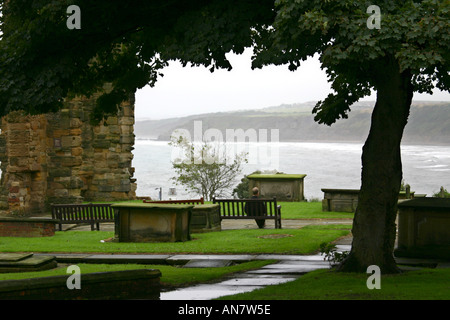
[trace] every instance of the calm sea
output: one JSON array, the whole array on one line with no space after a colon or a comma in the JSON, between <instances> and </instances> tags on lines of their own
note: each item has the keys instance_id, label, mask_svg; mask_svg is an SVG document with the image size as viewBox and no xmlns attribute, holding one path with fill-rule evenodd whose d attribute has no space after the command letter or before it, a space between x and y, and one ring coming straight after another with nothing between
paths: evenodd
<instances>
[{"instance_id":1,"label":"calm sea","mask_svg":"<svg viewBox=\"0 0 450 320\"><path fill-rule=\"evenodd\" d=\"M361 178L361 164L362 144L350 143L282 142L280 143L248 143L242 148L249 153L249 163L244 164L241 177L236 180L236 186L242 177L257 170L276 170L280 172L292 174L306 174L305 183L305 198L310 199L314 198L323 199L322 188L332 188L359 189ZM150 196L157 200L161 189L163 199L180 199L199 196L185 192L183 187L176 184L170 179L176 175L172 168L172 162L175 151L166 141L136 140L133 163L138 186L137 191L137 196ZM450 190L450 146L435 146L403 145L402 150L403 174L404 180L416 194L425 194L429 196L440 190L441 185ZM169 195L170 188L175 188L176 195Z\"/></svg>"}]
</instances>

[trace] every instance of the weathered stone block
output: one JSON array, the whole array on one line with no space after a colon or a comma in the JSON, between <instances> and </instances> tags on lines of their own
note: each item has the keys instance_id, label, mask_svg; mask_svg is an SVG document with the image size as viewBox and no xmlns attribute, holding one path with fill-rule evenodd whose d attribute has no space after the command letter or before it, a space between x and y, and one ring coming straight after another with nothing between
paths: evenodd
<instances>
[{"instance_id":1,"label":"weathered stone block","mask_svg":"<svg viewBox=\"0 0 450 320\"><path fill-rule=\"evenodd\" d=\"M126 193L122 192L118 192L112 191L114 192L109 193L112 199L123 200L127 200L131 197Z\"/></svg>"},{"instance_id":2,"label":"weathered stone block","mask_svg":"<svg viewBox=\"0 0 450 320\"><path fill-rule=\"evenodd\" d=\"M82 124L81 120L78 118L71 118L70 121L70 128L80 128Z\"/></svg>"},{"instance_id":3,"label":"weathered stone block","mask_svg":"<svg viewBox=\"0 0 450 320\"><path fill-rule=\"evenodd\" d=\"M116 135L120 134L120 127L117 125L110 125L109 127L108 125L109 130L109 134L112 135Z\"/></svg>"},{"instance_id":4,"label":"weathered stone block","mask_svg":"<svg viewBox=\"0 0 450 320\"><path fill-rule=\"evenodd\" d=\"M121 168L130 168L131 164L131 161L122 161L118 163L118 167Z\"/></svg>"},{"instance_id":5,"label":"weathered stone block","mask_svg":"<svg viewBox=\"0 0 450 320\"><path fill-rule=\"evenodd\" d=\"M98 187L98 191L101 192L111 192L115 190L114 186L110 185L106 185L102 184L104 185L99 185Z\"/></svg>"},{"instance_id":6,"label":"weathered stone block","mask_svg":"<svg viewBox=\"0 0 450 320\"><path fill-rule=\"evenodd\" d=\"M98 139L93 142L92 146L97 149L109 149L111 145L111 142L107 140L100 140Z\"/></svg>"},{"instance_id":7,"label":"weathered stone block","mask_svg":"<svg viewBox=\"0 0 450 320\"><path fill-rule=\"evenodd\" d=\"M70 108L69 116L72 118L80 118L77 120L80 120L84 115L84 113L82 109L82 104L81 102L76 104L75 103L75 107Z\"/></svg>"},{"instance_id":8,"label":"weathered stone block","mask_svg":"<svg viewBox=\"0 0 450 320\"><path fill-rule=\"evenodd\" d=\"M121 118L120 117L119 124L122 125L134 125L134 117L130 116L125 116Z\"/></svg>"},{"instance_id":9,"label":"weathered stone block","mask_svg":"<svg viewBox=\"0 0 450 320\"><path fill-rule=\"evenodd\" d=\"M81 147L75 147L71 149L71 155L74 156L79 156L83 154L83 148Z\"/></svg>"},{"instance_id":10,"label":"weathered stone block","mask_svg":"<svg viewBox=\"0 0 450 320\"><path fill-rule=\"evenodd\" d=\"M82 179L78 177L72 177L69 184L69 188L74 189L80 189L84 187L84 183Z\"/></svg>"},{"instance_id":11,"label":"weathered stone block","mask_svg":"<svg viewBox=\"0 0 450 320\"><path fill-rule=\"evenodd\" d=\"M127 185L116 185L112 191L121 192L129 192L131 189L131 185L130 187L129 180Z\"/></svg>"},{"instance_id":12,"label":"weathered stone block","mask_svg":"<svg viewBox=\"0 0 450 320\"><path fill-rule=\"evenodd\" d=\"M106 157L107 161L113 161L117 163L120 159L120 156L118 154L114 154L115 153L111 154L107 154Z\"/></svg>"},{"instance_id":13,"label":"weathered stone block","mask_svg":"<svg viewBox=\"0 0 450 320\"><path fill-rule=\"evenodd\" d=\"M63 183L55 182L49 182L48 185L49 188L54 190L56 189L60 189L64 188L64 184Z\"/></svg>"},{"instance_id":14,"label":"weathered stone block","mask_svg":"<svg viewBox=\"0 0 450 320\"><path fill-rule=\"evenodd\" d=\"M13 165L20 167L28 167L30 158L26 157L17 157L10 163Z\"/></svg>"},{"instance_id":15,"label":"weathered stone block","mask_svg":"<svg viewBox=\"0 0 450 320\"><path fill-rule=\"evenodd\" d=\"M78 188L74 189L69 189L68 191L69 197L76 198L82 198L81 195L81 190Z\"/></svg>"},{"instance_id":16,"label":"weathered stone block","mask_svg":"<svg viewBox=\"0 0 450 320\"><path fill-rule=\"evenodd\" d=\"M49 171L49 178L60 177L66 177L71 176L72 171L71 168L67 167L57 167L55 168L51 168L53 169Z\"/></svg>"},{"instance_id":17,"label":"weathered stone block","mask_svg":"<svg viewBox=\"0 0 450 320\"><path fill-rule=\"evenodd\" d=\"M109 116L106 121L106 124L109 126L113 125L117 125L119 121L118 118L119 117L113 116Z\"/></svg>"},{"instance_id":18,"label":"weathered stone block","mask_svg":"<svg viewBox=\"0 0 450 320\"><path fill-rule=\"evenodd\" d=\"M27 156L29 151L28 146L27 144L15 143L11 143L8 148L8 152L10 157L16 157Z\"/></svg>"},{"instance_id":19,"label":"weathered stone block","mask_svg":"<svg viewBox=\"0 0 450 320\"><path fill-rule=\"evenodd\" d=\"M74 167L80 166L82 163L82 157L78 156L69 156L64 160L64 164L65 166Z\"/></svg>"},{"instance_id":20,"label":"weathered stone block","mask_svg":"<svg viewBox=\"0 0 450 320\"><path fill-rule=\"evenodd\" d=\"M128 117L134 117L134 108L131 106L122 105L121 110L123 116Z\"/></svg>"},{"instance_id":21,"label":"weathered stone block","mask_svg":"<svg viewBox=\"0 0 450 320\"><path fill-rule=\"evenodd\" d=\"M120 181L120 185L128 185L130 184L130 180L129 177L126 177L126 179L121 179Z\"/></svg>"},{"instance_id":22,"label":"weathered stone block","mask_svg":"<svg viewBox=\"0 0 450 320\"><path fill-rule=\"evenodd\" d=\"M17 173L30 171L28 169L28 166L24 167L12 166L11 164L8 168L9 173Z\"/></svg>"},{"instance_id":23,"label":"weathered stone block","mask_svg":"<svg viewBox=\"0 0 450 320\"><path fill-rule=\"evenodd\" d=\"M64 197L69 195L69 193L68 189L56 189L55 191L54 189L53 195L56 197Z\"/></svg>"},{"instance_id":24,"label":"weathered stone block","mask_svg":"<svg viewBox=\"0 0 450 320\"><path fill-rule=\"evenodd\" d=\"M130 134L126 135L121 135L120 138L120 143L123 144L134 144L135 138L134 134Z\"/></svg>"},{"instance_id":25,"label":"weathered stone block","mask_svg":"<svg viewBox=\"0 0 450 320\"><path fill-rule=\"evenodd\" d=\"M26 117L21 117L21 119L18 119L12 122L10 120L8 123L8 130L10 133L11 134L15 132L22 132L27 131L29 130L31 126L30 123L27 122L28 118Z\"/></svg>"},{"instance_id":26,"label":"weathered stone block","mask_svg":"<svg viewBox=\"0 0 450 320\"><path fill-rule=\"evenodd\" d=\"M123 134L129 134L133 132L133 126L127 125L121 125L120 128L120 132Z\"/></svg>"},{"instance_id":27,"label":"weathered stone block","mask_svg":"<svg viewBox=\"0 0 450 320\"><path fill-rule=\"evenodd\" d=\"M70 135L74 135L75 136L80 135L82 134L82 130L81 128L78 128L74 129L70 129L69 132Z\"/></svg>"},{"instance_id":28,"label":"weathered stone block","mask_svg":"<svg viewBox=\"0 0 450 320\"><path fill-rule=\"evenodd\" d=\"M39 218L8 218L0 217L0 236L5 237L42 237L53 236L55 233L55 224L57 221L51 219Z\"/></svg>"},{"instance_id":29,"label":"weathered stone block","mask_svg":"<svg viewBox=\"0 0 450 320\"><path fill-rule=\"evenodd\" d=\"M50 136L52 137L59 138L63 136L66 136L70 134L70 130L66 129L56 129L52 131L51 130Z\"/></svg>"},{"instance_id":30,"label":"weathered stone block","mask_svg":"<svg viewBox=\"0 0 450 320\"><path fill-rule=\"evenodd\" d=\"M64 136L62 137L61 138L61 144L63 148L80 147L81 145L81 141L82 141L80 136Z\"/></svg>"}]
</instances>

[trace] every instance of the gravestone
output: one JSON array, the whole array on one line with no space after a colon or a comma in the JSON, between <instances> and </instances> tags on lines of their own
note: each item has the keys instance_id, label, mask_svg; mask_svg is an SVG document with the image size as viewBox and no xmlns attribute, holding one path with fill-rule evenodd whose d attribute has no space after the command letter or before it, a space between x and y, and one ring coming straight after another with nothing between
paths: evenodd
<instances>
[{"instance_id":1,"label":"gravestone","mask_svg":"<svg viewBox=\"0 0 450 320\"><path fill-rule=\"evenodd\" d=\"M396 256L423 258L439 258L450 259L450 198L415 198L415 199L404 201L398 204L398 246L395 252Z\"/></svg>"},{"instance_id":2,"label":"gravestone","mask_svg":"<svg viewBox=\"0 0 450 320\"><path fill-rule=\"evenodd\" d=\"M324 198L322 201L322 211L327 212L333 211L336 212L355 212L358 203L359 189L321 189L324 193Z\"/></svg>"},{"instance_id":3,"label":"gravestone","mask_svg":"<svg viewBox=\"0 0 450 320\"><path fill-rule=\"evenodd\" d=\"M322 211L327 212L355 212L358 204L359 192L361 191L358 189L335 189L326 188L321 189L324 193L324 198L322 201ZM417 196L422 197L426 195L415 195L415 192L410 190L409 184L407 185L405 191L399 191L399 200L404 200L411 199Z\"/></svg>"},{"instance_id":4,"label":"gravestone","mask_svg":"<svg viewBox=\"0 0 450 320\"><path fill-rule=\"evenodd\" d=\"M199 233L217 231L221 231L221 225L220 208L218 204L202 204L198 205L195 205L192 211L191 223L190 224L191 233Z\"/></svg>"},{"instance_id":5,"label":"gravestone","mask_svg":"<svg viewBox=\"0 0 450 320\"><path fill-rule=\"evenodd\" d=\"M119 242L180 242L191 240L190 235L190 225L193 205L167 204L137 203L120 203L111 205L115 212L115 233L116 237Z\"/></svg>"},{"instance_id":6,"label":"gravestone","mask_svg":"<svg viewBox=\"0 0 450 320\"><path fill-rule=\"evenodd\" d=\"M252 174L247 177L249 181L249 193L251 196L253 187L258 187L261 198L271 198L276 197L277 201L288 201L299 202L305 200L304 193L304 180L307 174L283 174L280 173L276 174Z\"/></svg>"}]
</instances>

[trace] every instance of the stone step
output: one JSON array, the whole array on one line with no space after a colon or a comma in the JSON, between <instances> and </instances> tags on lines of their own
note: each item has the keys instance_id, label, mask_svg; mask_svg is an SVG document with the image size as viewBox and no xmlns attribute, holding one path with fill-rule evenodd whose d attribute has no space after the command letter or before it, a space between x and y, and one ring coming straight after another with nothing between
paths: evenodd
<instances>
[{"instance_id":1,"label":"stone step","mask_svg":"<svg viewBox=\"0 0 450 320\"><path fill-rule=\"evenodd\" d=\"M52 269L57 266L57 262L54 256L35 255L28 253L30 254L0 254L0 273L21 272L38 271Z\"/></svg>"},{"instance_id":2,"label":"stone step","mask_svg":"<svg viewBox=\"0 0 450 320\"><path fill-rule=\"evenodd\" d=\"M33 254L31 253L0 253L0 263L3 262L15 262L23 260L33 256Z\"/></svg>"}]
</instances>

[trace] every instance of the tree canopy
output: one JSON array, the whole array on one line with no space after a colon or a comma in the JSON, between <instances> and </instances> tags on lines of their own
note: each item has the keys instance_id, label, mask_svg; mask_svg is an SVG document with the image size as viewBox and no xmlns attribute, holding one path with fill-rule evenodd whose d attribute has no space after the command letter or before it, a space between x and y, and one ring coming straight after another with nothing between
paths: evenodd
<instances>
[{"instance_id":1,"label":"tree canopy","mask_svg":"<svg viewBox=\"0 0 450 320\"><path fill-rule=\"evenodd\" d=\"M0 116L14 110L21 110L33 114L55 111L61 107L64 98L74 95L89 95L103 90L104 83L112 83L114 90L105 93L97 100L96 118L101 119L104 114L115 112L118 105L138 89L148 84L153 86L169 60L179 58L185 63L208 65L211 69L231 67L224 55L230 51L240 53L252 44L250 35L261 22L270 21L270 1L247 0L243 1L213 1L209 0L193 1L171 0L91 1L1 0L2 16L0 21L2 36L0 43ZM80 9L81 29L69 29L67 25L69 5L77 5Z\"/></svg>"},{"instance_id":2,"label":"tree canopy","mask_svg":"<svg viewBox=\"0 0 450 320\"><path fill-rule=\"evenodd\" d=\"M302 61L317 53L335 91L318 104L315 109L317 122L330 124L341 117L345 118L352 104L370 93L384 77L379 75L388 59L397 60L402 71L410 73L415 92L430 92L435 87L446 91L449 87L448 60L449 52L449 1L432 0L420 1L376 1L381 10L381 29L367 28L367 9L373 1L340 0L336 1L294 1L284 0L272 1L236 0L232 1L206 0L199 1L165 0L141 1L88 1L2 0L0 56L0 102L2 115L14 110L21 109L33 114L57 110L65 97L75 94L89 95L102 89L104 82L113 83L113 91L104 94L98 102L97 117L101 118L104 113L114 112L117 105L137 89L154 84L169 60L180 59L184 64L203 65L213 69L232 67L224 55L229 52L242 53L246 47L255 46L254 68L272 64L288 64L291 70L296 70ZM71 30L66 27L68 5L77 5L81 10L81 30Z\"/></svg>"},{"instance_id":3,"label":"tree canopy","mask_svg":"<svg viewBox=\"0 0 450 320\"><path fill-rule=\"evenodd\" d=\"M321 66L326 72L335 92L318 103L314 110L317 114L315 119L320 123L331 124L340 118L346 118L352 104L365 96L370 95L372 89L376 90L384 81L386 64L390 61L397 63L401 73L409 73L414 91L430 93L434 87L448 91L450 87L449 67L450 39L449 23L450 19L450 2L437 0L413 1L375 1L381 12L379 29L367 27L367 21L370 17L366 10L375 2L371 1L353 1L349 0L329 1L318 0L308 1L300 1L276 0L277 15L272 25L256 39L256 45L254 66L260 67L272 64L288 64L290 70L296 70L304 60L316 54L320 56Z\"/></svg>"}]
</instances>

